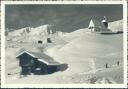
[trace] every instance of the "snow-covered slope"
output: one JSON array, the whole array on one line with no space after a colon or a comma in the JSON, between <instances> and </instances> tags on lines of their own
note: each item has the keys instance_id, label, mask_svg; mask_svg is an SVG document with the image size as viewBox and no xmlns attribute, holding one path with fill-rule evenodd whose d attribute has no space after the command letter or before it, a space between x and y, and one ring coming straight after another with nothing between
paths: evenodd
<instances>
[{"instance_id":1,"label":"snow-covered slope","mask_svg":"<svg viewBox=\"0 0 128 89\"><path fill-rule=\"evenodd\" d=\"M47 33L48 25L44 25L34 28L31 29L28 35L43 35L41 36L46 35L49 33Z\"/></svg>"},{"instance_id":2,"label":"snow-covered slope","mask_svg":"<svg viewBox=\"0 0 128 89\"><path fill-rule=\"evenodd\" d=\"M108 28L109 28L113 31L123 31L123 20L119 20L117 21L111 22L108 24Z\"/></svg>"},{"instance_id":3,"label":"snow-covered slope","mask_svg":"<svg viewBox=\"0 0 128 89\"><path fill-rule=\"evenodd\" d=\"M8 34L6 39L9 41L9 40L17 42L22 42L20 41L25 42L35 42L39 40L45 40L45 41L42 41L46 43L46 37L48 36L48 25L46 25L48 24L44 25L34 28L28 27L17 30L15 30L11 32L8 33L10 34Z\"/></svg>"},{"instance_id":4,"label":"snow-covered slope","mask_svg":"<svg viewBox=\"0 0 128 89\"><path fill-rule=\"evenodd\" d=\"M46 53L51 56L55 58L57 60L61 62L66 63L69 65L68 73L73 74L71 73L76 73L87 72L91 70L95 70L93 71L94 73L97 68L105 68L105 65L108 64L110 68L111 67L117 64L117 61L120 61L121 64L123 61L123 34L105 35L97 34L93 33L89 33L87 32L87 28L83 29L80 29L76 31L69 33L68 33L64 36L63 40L67 41L68 43L62 47L58 47L58 49L56 45L55 49L51 47L52 48L48 48ZM113 28L118 28L118 31L120 31L121 27L119 28L115 26L117 25L113 25ZM119 23L121 21L116 21L116 23ZM109 24L114 24L114 22L113 22Z\"/></svg>"},{"instance_id":5,"label":"snow-covered slope","mask_svg":"<svg viewBox=\"0 0 128 89\"><path fill-rule=\"evenodd\" d=\"M17 36L30 35L34 35L32 36L37 35L47 35L48 33L47 34L47 29L48 25L44 25L34 28L32 28L28 27L16 30L15 30L11 32L9 32L9 36Z\"/></svg>"},{"instance_id":6,"label":"snow-covered slope","mask_svg":"<svg viewBox=\"0 0 128 89\"><path fill-rule=\"evenodd\" d=\"M80 29L76 31L69 33L64 34L63 36L59 36L56 34L51 35L52 43L50 45L46 44L45 45L41 44L41 46L37 46L39 45L27 42L18 43L9 41L7 45L6 43L6 82L11 83L21 83L25 82L34 83L38 83L42 84L47 83L92 83L90 79L87 79L87 76L94 75L99 77L97 77L98 79L94 82L100 83L104 83L108 82L113 81L117 83L122 83L123 79L122 74L123 69L122 65L123 59L123 34L106 35L93 33L88 33L87 28L81 29ZM27 77L23 78L16 77L18 79L12 79L13 75L15 77L14 72L18 74L15 76L19 76L18 73L20 68L19 68L17 59L15 57L16 53L22 48L28 49L40 52L44 52L48 55L52 57L57 61L61 63L64 63L68 65L68 69L64 71L55 73L54 74L37 76L38 75L31 75ZM32 40L36 40L45 30L40 30L43 28L47 28L42 26L37 29L33 29L28 33L27 34L28 38L34 37L36 38ZM113 26L112 28L118 28L119 31L121 29L121 26L119 29L114 22L112 22ZM117 66L117 65L117 61L119 61L121 65ZM109 68L106 69L105 66L107 63ZM11 44L12 46L13 44L12 48L7 46ZM11 75L7 75L9 73L11 73ZM118 23L118 22L119 21L115 22ZM121 78L119 79L116 78Z\"/></svg>"},{"instance_id":7,"label":"snow-covered slope","mask_svg":"<svg viewBox=\"0 0 128 89\"><path fill-rule=\"evenodd\" d=\"M71 70L74 68L74 71L85 71L86 68L87 68L87 71L90 70L90 69L92 65L88 63L93 62L97 63L94 65L98 66L96 67L101 67L105 66L105 63L110 63L111 66L112 64L117 62L115 61L122 60L123 56L122 52L123 48L123 38L122 34L112 35L108 35L92 34L86 34L82 36L76 39L75 39L64 46L56 52L55 49L53 53L57 52L56 53L56 54L49 55L52 56L56 59L61 62L64 62L69 64L70 68L73 67ZM76 70L77 68L81 68L81 70ZM89 66L85 68L84 66L87 65ZM96 64L99 63L101 63L98 65ZM82 66L83 63L83 68ZM114 60L111 60L112 59Z\"/></svg>"},{"instance_id":8,"label":"snow-covered slope","mask_svg":"<svg viewBox=\"0 0 128 89\"><path fill-rule=\"evenodd\" d=\"M21 29L15 30L11 32L10 31L8 35L11 36L20 36L28 33L27 32L26 29L28 28L23 28Z\"/></svg>"}]
</instances>

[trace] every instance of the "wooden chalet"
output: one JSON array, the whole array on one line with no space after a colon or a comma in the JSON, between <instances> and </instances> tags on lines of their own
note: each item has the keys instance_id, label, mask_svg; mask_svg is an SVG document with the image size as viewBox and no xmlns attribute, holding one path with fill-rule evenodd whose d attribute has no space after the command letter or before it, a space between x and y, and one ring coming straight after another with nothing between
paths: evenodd
<instances>
[{"instance_id":1,"label":"wooden chalet","mask_svg":"<svg viewBox=\"0 0 128 89\"><path fill-rule=\"evenodd\" d=\"M21 74L24 75L28 75L32 73L35 74L48 74L53 73L59 70L58 67L60 64L61 63L56 62L54 59L43 53L32 52L24 50L25 51L23 51L19 53L18 54L16 57L18 60L19 58L19 67L20 65L22 69L21 70Z\"/></svg>"}]
</instances>

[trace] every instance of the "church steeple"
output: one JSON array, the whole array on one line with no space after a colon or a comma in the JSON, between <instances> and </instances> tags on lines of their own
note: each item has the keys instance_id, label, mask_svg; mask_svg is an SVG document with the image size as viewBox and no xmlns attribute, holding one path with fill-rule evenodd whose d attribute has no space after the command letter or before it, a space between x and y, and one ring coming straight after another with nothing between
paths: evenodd
<instances>
[{"instance_id":1,"label":"church steeple","mask_svg":"<svg viewBox=\"0 0 128 89\"><path fill-rule=\"evenodd\" d=\"M106 16L104 16L102 22L105 27L108 28L108 24Z\"/></svg>"}]
</instances>

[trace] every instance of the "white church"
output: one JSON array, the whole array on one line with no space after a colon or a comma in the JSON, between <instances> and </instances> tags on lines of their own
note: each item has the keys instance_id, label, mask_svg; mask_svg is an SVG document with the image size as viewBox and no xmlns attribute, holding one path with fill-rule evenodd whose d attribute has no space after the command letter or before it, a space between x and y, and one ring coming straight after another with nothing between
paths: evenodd
<instances>
[{"instance_id":1,"label":"white church","mask_svg":"<svg viewBox=\"0 0 128 89\"><path fill-rule=\"evenodd\" d=\"M104 17L103 19L100 23L100 21L95 19L91 19L90 23L89 24L88 28L90 32L103 33L109 33L113 32L109 29L108 28L108 23L105 16Z\"/></svg>"}]
</instances>

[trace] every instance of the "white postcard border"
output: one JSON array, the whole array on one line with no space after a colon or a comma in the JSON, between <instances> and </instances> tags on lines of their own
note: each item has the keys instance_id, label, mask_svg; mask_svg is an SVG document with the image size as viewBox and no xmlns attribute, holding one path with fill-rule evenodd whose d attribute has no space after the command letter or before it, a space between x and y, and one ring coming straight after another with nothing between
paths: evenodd
<instances>
[{"instance_id":1,"label":"white postcard border","mask_svg":"<svg viewBox=\"0 0 128 89\"><path fill-rule=\"evenodd\" d=\"M127 2L125 1L1 1L1 87L4 88L127 88ZM5 81L5 34L4 36L5 32L4 33L5 29L5 5L7 5L8 4L37 4L122 4L123 6L123 27L124 31L123 36L123 41L124 47L123 45L124 52L124 56L123 54L124 58L124 83L122 84L6 84Z\"/></svg>"}]
</instances>

